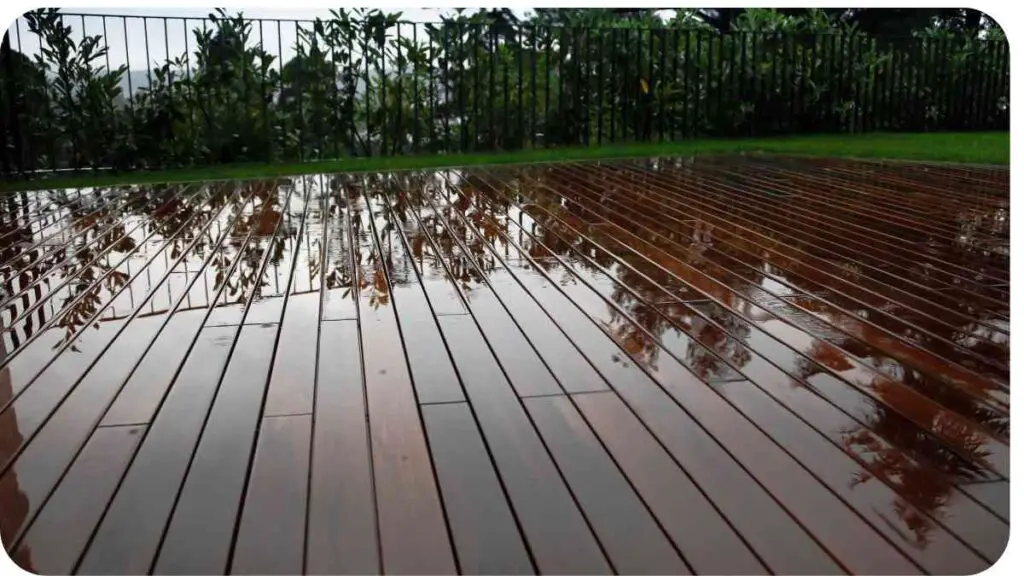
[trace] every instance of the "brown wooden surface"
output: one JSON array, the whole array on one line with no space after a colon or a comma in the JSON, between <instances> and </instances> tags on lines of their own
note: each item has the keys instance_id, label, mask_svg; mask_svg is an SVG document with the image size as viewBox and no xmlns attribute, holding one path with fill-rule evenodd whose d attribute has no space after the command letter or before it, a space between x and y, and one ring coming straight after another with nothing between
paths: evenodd
<instances>
[{"instance_id":1,"label":"brown wooden surface","mask_svg":"<svg viewBox=\"0 0 1024 576\"><path fill-rule=\"evenodd\" d=\"M234 574L294 574L302 572L303 566L310 444L312 416L306 415L265 417L262 422L231 562L230 572Z\"/></svg>"},{"instance_id":2,"label":"brown wooden surface","mask_svg":"<svg viewBox=\"0 0 1024 576\"><path fill-rule=\"evenodd\" d=\"M40 191L11 195L0 210L0 535L9 554L25 568L50 573L588 573L977 573L1000 557L1009 538L1009 171L923 164L752 156L577 163L301 177L267 181L110 188L94 196L68 190L68 202Z\"/></svg>"}]
</instances>

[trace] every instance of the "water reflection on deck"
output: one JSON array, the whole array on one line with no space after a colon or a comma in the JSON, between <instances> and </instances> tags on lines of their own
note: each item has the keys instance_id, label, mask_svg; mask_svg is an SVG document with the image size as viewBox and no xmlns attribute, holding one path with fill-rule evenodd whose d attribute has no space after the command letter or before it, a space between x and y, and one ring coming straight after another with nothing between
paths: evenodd
<instances>
[{"instance_id":1,"label":"water reflection on deck","mask_svg":"<svg viewBox=\"0 0 1024 576\"><path fill-rule=\"evenodd\" d=\"M15 193L3 197L0 215L0 535L9 554L26 569L46 573L686 573L976 573L995 562L1007 543L1009 484L1009 171L936 165L750 157L723 157L299 177L276 180Z\"/></svg>"}]
</instances>

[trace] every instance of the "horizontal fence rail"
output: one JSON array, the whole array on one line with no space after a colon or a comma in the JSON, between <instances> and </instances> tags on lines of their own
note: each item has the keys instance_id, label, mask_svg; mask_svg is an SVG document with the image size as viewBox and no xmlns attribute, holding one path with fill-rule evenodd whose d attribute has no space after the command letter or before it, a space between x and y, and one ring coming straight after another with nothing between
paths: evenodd
<instances>
[{"instance_id":1,"label":"horizontal fence rail","mask_svg":"<svg viewBox=\"0 0 1024 576\"><path fill-rule=\"evenodd\" d=\"M219 13L206 18L120 16L37 11L18 19L5 36L0 54L0 106L3 129L2 172L7 176L62 170L105 169L152 169L240 162L282 162L402 154L431 154L724 137L833 132L966 130L1009 129L1009 54L1006 42L964 36L879 38L855 33L806 34L655 27L575 27L467 22L421 23L380 16L359 20L343 16L328 20L253 19Z\"/></svg>"}]
</instances>

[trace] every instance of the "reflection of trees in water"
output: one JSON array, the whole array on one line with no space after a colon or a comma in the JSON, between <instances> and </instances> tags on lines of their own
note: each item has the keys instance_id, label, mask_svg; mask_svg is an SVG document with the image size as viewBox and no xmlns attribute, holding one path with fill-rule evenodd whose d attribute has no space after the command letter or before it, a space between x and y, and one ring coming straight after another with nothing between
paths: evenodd
<instances>
[{"instance_id":1,"label":"reflection of trees in water","mask_svg":"<svg viewBox=\"0 0 1024 576\"><path fill-rule=\"evenodd\" d=\"M126 202L108 205L101 213L83 217L96 209L101 190L73 198L66 194L55 194L53 201L67 210L73 220L68 221L69 228L83 233L44 259L38 258L20 276L22 287L59 267L57 273L46 277L32 291L32 298L27 297L19 302L9 302L7 306L13 316L19 307L22 311L49 297L49 318L44 305L18 326L9 327L17 345L15 329L20 327L27 338L50 318L60 316L53 327L65 331L55 348L75 338L87 321L101 310L113 295L129 283L136 272L129 268L133 258L117 266L112 265L137 248L135 235L153 233L166 241L172 259L179 257L184 249L201 234L194 249L198 255L217 240L211 230L203 228L232 197L236 183L209 185L208 190L194 194L189 189L176 198L179 187L163 185L151 186L139 191L125 191L133 196ZM220 280L231 260L222 254L216 254L211 262ZM268 200L270 188L260 183L249 183L257 198ZM259 226L255 216L243 217L237 231ZM43 287L62 282L69 278L74 279L59 293L52 293ZM132 235L124 235L136 224L132 218L143 218L147 221ZM245 206L237 200L231 210L232 216L240 214ZM140 282L144 295L154 287ZM240 281L251 283L252 279L247 277ZM71 257L62 262L69 252Z\"/></svg>"},{"instance_id":2,"label":"reflection of trees in water","mask_svg":"<svg viewBox=\"0 0 1024 576\"><path fill-rule=\"evenodd\" d=\"M979 466L959 456L946 445L891 409L875 404L872 412L857 415L862 425L840 431L846 447L864 460L868 469L851 480L852 486L868 481L877 475L888 480L905 499L896 498L892 508L921 545L925 544L933 525L924 520L924 513L942 519L944 505L950 499L952 484L943 475L955 478L973 477L979 473ZM723 330L694 314L687 304L671 304L659 306L671 322L619 288L611 295L639 324L660 338L677 325L688 327L695 338L740 367L749 361L752 352L743 345L751 333L751 326L720 305L701 306L705 315L739 339L728 338ZM905 383L958 413L1008 434L1008 418L935 381L914 382L924 376L893 361L866 352L862 359L874 363L878 370L882 361L906 373L888 374L894 381L877 376L872 385L882 399L900 405L894 395L907 395L907 388L896 382ZM937 407L932 406L923 421L935 422L936 429L960 451L982 461L987 455L980 436L961 422L945 418ZM802 380L824 371L826 366L840 372L853 368L852 361L840 350L816 338L805 352L812 359L800 358L796 377ZM587 230L586 219L593 216L572 202L564 203L534 187L524 200L542 206L580 230ZM635 326L613 316L612 326L617 340L639 359L655 364L658 350L652 341L638 336ZM702 347L689 346L686 361L702 376L710 375L721 362ZM639 278L636 273L619 269L618 278L638 292L645 302L656 302L665 294ZM616 254L662 285L669 285L668 274L657 267L643 264L625 250L615 250ZM659 246L695 265L720 257L711 252L689 253L679 246ZM539 210L530 215L544 227L564 233L569 238L579 238ZM572 199L572 183L546 180L541 176L536 183L552 186ZM701 235L696 239L707 246L713 243L713 230L694 226ZM760 292L752 285L733 285L750 299ZM589 235L606 246L614 245L601 239L613 233L603 229ZM614 237L643 253L644 247L618 235ZM738 249L718 244L718 251L729 253ZM743 250L754 250L754 245L742 245ZM580 195L580 202L590 202Z\"/></svg>"}]
</instances>

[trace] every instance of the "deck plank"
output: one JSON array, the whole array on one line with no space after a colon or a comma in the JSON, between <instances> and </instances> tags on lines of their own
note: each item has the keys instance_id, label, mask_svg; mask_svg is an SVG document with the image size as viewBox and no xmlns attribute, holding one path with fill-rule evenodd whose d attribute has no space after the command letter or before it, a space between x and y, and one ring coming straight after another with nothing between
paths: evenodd
<instances>
[{"instance_id":1,"label":"deck plank","mask_svg":"<svg viewBox=\"0 0 1024 576\"><path fill-rule=\"evenodd\" d=\"M306 559L306 573L317 575L336 574L376 574L381 572L373 475L357 321L323 321L321 329L318 376L314 417Z\"/></svg>"},{"instance_id":2,"label":"deck plank","mask_svg":"<svg viewBox=\"0 0 1024 576\"><path fill-rule=\"evenodd\" d=\"M222 573L228 568L229 556L249 463L249 452L260 416L260 407L268 377L270 361L278 326L253 325L241 327L225 373L186 476L156 561L154 571L163 574L201 574Z\"/></svg>"},{"instance_id":3,"label":"deck plank","mask_svg":"<svg viewBox=\"0 0 1024 576\"><path fill-rule=\"evenodd\" d=\"M466 403L449 403L423 407L424 419L440 484L445 507L449 518L461 572L471 574L532 574L534 569L503 491L469 407Z\"/></svg>"},{"instance_id":4,"label":"deck plank","mask_svg":"<svg viewBox=\"0 0 1024 576\"><path fill-rule=\"evenodd\" d=\"M304 555L311 426L312 415L288 415L264 418L260 428L259 437L245 501L243 506L229 572L233 574L278 574L285 575L302 573Z\"/></svg>"},{"instance_id":5,"label":"deck plank","mask_svg":"<svg viewBox=\"0 0 1024 576\"><path fill-rule=\"evenodd\" d=\"M12 556L21 566L36 573L59 574L70 574L106 504L116 488L119 475L140 438L144 425L97 429L51 498L48 505L31 526Z\"/></svg>"},{"instance_id":6,"label":"deck plank","mask_svg":"<svg viewBox=\"0 0 1024 576\"><path fill-rule=\"evenodd\" d=\"M690 477L677 465L621 399L613 393L575 395L574 402L627 476L680 550L688 564L699 574L765 574L765 567Z\"/></svg>"},{"instance_id":7,"label":"deck plank","mask_svg":"<svg viewBox=\"0 0 1024 576\"><path fill-rule=\"evenodd\" d=\"M358 249L357 278L362 289L359 294L358 309L367 399L383 567L385 573L414 573L423 574L452 573L455 568L454 559L417 404L416 396L391 298L390 283L372 219L365 203L360 200L352 205L354 245Z\"/></svg>"},{"instance_id":8,"label":"deck plank","mask_svg":"<svg viewBox=\"0 0 1024 576\"><path fill-rule=\"evenodd\" d=\"M173 511L176 496L185 476L189 460L200 435L203 422L214 400L214 391L224 371L235 336L235 329L230 327L210 327L200 332L160 411L156 415L139 449L81 561L78 572L82 574L111 574L118 573L139 574L148 572L157 554L162 536Z\"/></svg>"},{"instance_id":9,"label":"deck plank","mask_svg":"<svg viewBox=\"0 0 1024 576\"><path fill-rule=\"evenodd\" d=\"M529 412L605 550L617 572L633 574L688 574L692 572L627 480L622 475L595 435L589 428L569 398L562 396L526 399L525 403Z\"/></svg>"},{"instance_id":10,"label":"deck plank","mask_svg":"<svg viewBox=\"0 0 1024 576\"><path fill-rule=\"evenodd\" d=\"M441 324L471 402L478 416L483 436L493 456L528 545L541 573L586 574L609 573L611 569L588 524L583 516L517 398L471 318L464 316L446 316L441 319Z\"/></svg>"}]
</instances>

